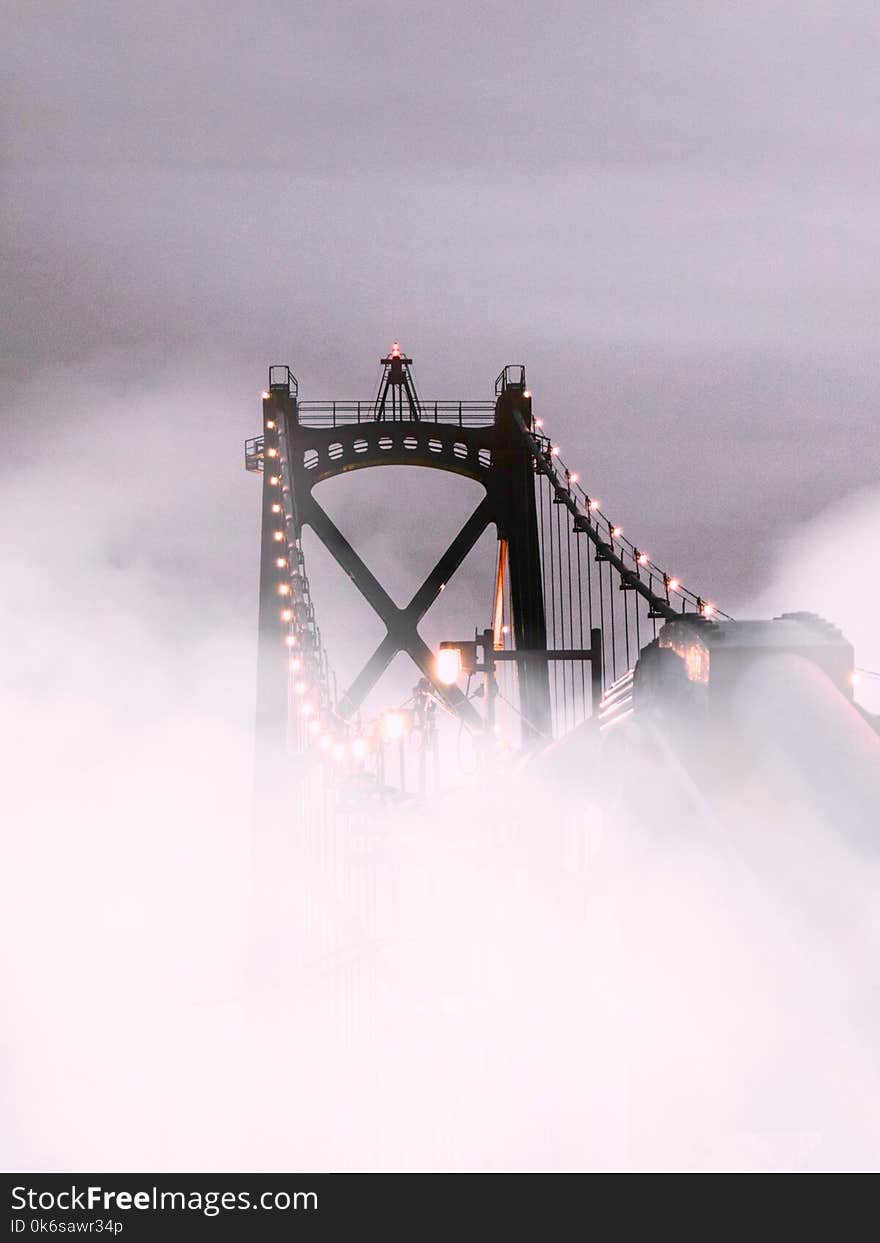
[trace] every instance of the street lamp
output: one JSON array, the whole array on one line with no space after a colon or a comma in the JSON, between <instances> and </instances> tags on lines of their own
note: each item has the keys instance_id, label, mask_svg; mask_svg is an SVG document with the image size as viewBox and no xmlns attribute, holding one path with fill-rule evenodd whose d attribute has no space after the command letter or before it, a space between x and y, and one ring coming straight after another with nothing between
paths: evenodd
<instances>
[{"instance_id":1,"label":"street lamp","mask_svg":"<svg viewBox=\"0 0 880 1243\"><path fill-rule=\"evenodd\" d=\"M442 645L435 659L435 670L437 679L441 684L449 686L456 682L462 673L462 661L460 648L455 646L447 647Z\"/></svg>"},{"instance_id":2,"label":"street lamp","mask_svg":"<svg viewBox=\"0 0 880 1243\"><path fill-rule=\"evenodd\" d=\"M566 661L590 662L591 668L591 701L593 718L597 720L603 693L602 648L602 633L599 627L590 630L590 648L583 649L496 649L494 629L488 627L469 641L442 641L435 659L435 673L438 683L451 686L462 673L469 675L481 673L485 675L484 696L486 703L485 734L490 738L494 735L496 687L495 668L498 662L527 660Z\"/></svg>"}]
</instances>

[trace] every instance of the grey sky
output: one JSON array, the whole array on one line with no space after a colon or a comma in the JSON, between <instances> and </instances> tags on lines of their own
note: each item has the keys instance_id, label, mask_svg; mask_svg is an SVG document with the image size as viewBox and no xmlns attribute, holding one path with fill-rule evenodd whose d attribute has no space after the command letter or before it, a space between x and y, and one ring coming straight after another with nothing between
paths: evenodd
<instances>
[{"instance_id":1,"label":"grey sky","mask_svg":"<svg viewBox=\"0 0 880 1243\"><path fill-rule=\"evenodd\" d=\"M534 769L512 787L515 810L480 773L462 817L447 799L382 838L376 884L361 866L372 835L358 833L355 868L335 835L290 833L299 799L278 808L276 840L317 847L279 870L290 941L309 920L322 946L283 1009L243 1010L249 875L260 487L243 469L243 439L259 432L267 363L290 362L306 397L372 397L380 355L399 337L425 396L488 398L502 364L526 361L536 409L603 510L664 567L732 613L759 593L767 609L823 607L844 626L859 606L858 662L880 670L866 562L876 551L877 500L845 498L877 480L880 7L855 0L391 4L285 0L7 0L0 8L0 531L0 753L3 757L5 992L17 1000L0 1153L9 1169L279 1169L338 1168L430 1161L431 1136L466 1135L460 1168L589 1163L631 1132L647 1168L871 1168L878 1149L877 1024L866 1019L875 970L871 861L851 856L846 829L820 841L792 790L793 827L767 803L726 852L699 815L658 836L655 810L677 787L638 765L651 825L616 833L617 782L607 814L559 786L533 793ZM388 468L327 482L328 505L399 600L404 599L474 498L474 483ZM309 548L319 618L343 686L380 634L353 590ZM430 643L488 621L489 576L465 565L424 634ZM330 992L336 962L370 999L361 1029ZM384 930L384 891L401 910L399 948ZM579 887L572 843L597 866L585 896ZM354 1058L336 1055L343 1030L371 1033ZM364 947L355 893L375 907ZM533 810L532 796L560 811L547 826ZM471 758L453 735L442 759ZM520 1130L507 1125L513 1084ZM408 695L410 666L393 672Z\"/></svg>"},{"instance_id":2,"label":"grey sky","mask_svg":"<svg viewBox=\"0 0 880 1243\"><path fill-rule=\"evenodd\" d=\"M773 533L876 478L878 250L878 14L875 4L787 3L338 4L254 3L28 3L5 6L3 104L3 416L14 429L23 386L61 373L118 402L121 382L140 399L157 384L209 376L217 436L232 452L258 425L256 398L268 361L291 361L307 396L370 396L380 351L398 336L413 354L424 395L486 397L502 363L525 360L539 410L592 491L659 560L711 597L734 608L761 579ZM227 520L231 531L252 508L252 481L241 478Z\"/></svg>"}]
</instances>

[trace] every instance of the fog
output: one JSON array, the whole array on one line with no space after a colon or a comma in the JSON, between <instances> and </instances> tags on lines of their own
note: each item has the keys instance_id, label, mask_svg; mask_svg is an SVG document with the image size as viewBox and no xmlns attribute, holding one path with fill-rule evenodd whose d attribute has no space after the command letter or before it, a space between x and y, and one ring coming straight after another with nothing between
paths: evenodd
<instances>
[{"instance_id":1,"label":"fog","mask_svg":"<svg viewBox=\"0 0 880 1243\"><path fill-rule=\"evenodd\" d=\"M16 475L3 494L4 523L16 533L6 566L13 589L3 606L6 994L10 1001L3 1161L11 1168L821 1169L872 1167L878 1138L877 1019L870 992L877 931L870 914L876 864L865 845L805 801L805 773L758 771L767 793L716 820L694 813L676 772L645 773L645 815L621 808L619 775L611 768L606 790L543 782L534 767L513 785L485 780L411 813L352 818L343 830L304 834L294 798L280 790L271 844L251 820L258 485L241 470L238 444L203 436L203 419L180 420L201 396L180 376L128 404L134 434L114 435L116 398L85 383L69 392L70 424L46 437L39 393L23 395ZM809 525L780 548L771 605L822 607L848 634L865 637L859 663L876 660L862 622L867 599L840 565L811 597L818 531ZM845 544L855 566L869 553L879 500L867 493L815 520L829 551ZM272 941L269 965L248 953L251 861ZM221 498L242 524L238 543L214 539L210 514ZM266 862L285 862L266 884ZM140 471L126 473L135 447Z\"/></svg>"},{"instance_id":2,"label":"fog","mask_svg":"<svg viewBox=\"0 0 880 1243\"><path fill-rule=\"evenodd\" d=\"M357 863L339 835L305 836L294 794L279 790L269 833L251 820L259 487L243 470L242 441L257 432L267 363L290 362L306 398L371 398L378 358L400 338L425 397L486 399L503 364L525 361L536 407L588 489L662 565L738 617L814 608L844 629L864 670L880 671L871 567L880 511L876 488L877 12L871 4L663 5L555 4L515 15L505 6L330 4L62 4L41 0L4 11L0 513L4 540L0 627L5 1037L2 1157L7 1169L850 1169L876 1166L878 1105L873 852L832 807L867 738L816 728L806 748L772 746L797 734L790 683L746 689L742 722L766 746L737 799L700 804L676 767L642 770L626 756L611 780L584 788L577 755L565 786L525 769L516 784L487 782L359 830ZM322 500L402 600L467 510L467 490L395 473L394 490L363 475L327 484ZM376 622L311 544L307 550L320 619L343 684L372 648ZM484 623L491 541L476 550L424 628L431 643ZM400 660L386 693L395 702L412 687L412 671ZM880 681L864 676L856 695L880 711Z\"/></svg>"}]
</instances>

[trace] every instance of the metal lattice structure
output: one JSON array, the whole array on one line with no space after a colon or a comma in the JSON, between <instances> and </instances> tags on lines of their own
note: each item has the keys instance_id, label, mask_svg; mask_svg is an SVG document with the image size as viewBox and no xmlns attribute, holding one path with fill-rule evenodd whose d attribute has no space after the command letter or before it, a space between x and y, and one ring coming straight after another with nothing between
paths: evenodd
<instances>
[{"instance_id":1,"label":"metal lattice structure","mask_svg":"<svg viewBox=\"0 0 880 1243\"><path fill-rule=\"evenodd\" d=\"M592 632L602 630L601 672L606 687L625 686L642 646L656 635L658 622L685 614L725 616L662 569L609 519L570 469L534 413L523 365L506 366L496 380L494 401L422 401L417 393L409 359L396 344L384 359L379 393L374 400L301 402L296 378L287 366L272 366L263 399L263 433L245 444L246 467L263 477L257 738L262 746L282 746L299 757L367 749L354 724L359 708L398 652L406 652L417 667L425 690L476 734L483 728L480 713L458 684L444 685L436 676L434 656L419 633L420 622L488 527L494 526L498 539L494 627L497 647L512 648L510 694L520 720L522 745L532 749L570 730L590 715L589 674L575 661L552 664L539 658L547 649L581 651ZM330 478L385 465L407 465L465 476L483 486L484 496L406 606L400 608L315 497L315 486ZM338 696L316 621L302 549L302 528L309 527L383 622L386 635L351 684Z\"/></svg>"}]
</instances>

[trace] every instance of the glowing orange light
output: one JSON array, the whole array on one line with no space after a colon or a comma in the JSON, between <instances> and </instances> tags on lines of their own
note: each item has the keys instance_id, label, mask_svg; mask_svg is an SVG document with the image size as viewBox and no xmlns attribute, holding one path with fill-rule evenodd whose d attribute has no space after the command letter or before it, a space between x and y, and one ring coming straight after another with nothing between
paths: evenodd
<instances>
[{"instance_id":1,"label":"glowing orange light","mask_svg":"<svg viewBox=\"0 0 880 1243\"><path fill-rule=\"evenodd\" d=\"M289 662L290 671L295 673L301 670L303 665L302 658L296 657Z\"/></svg>"},{"instance_id":2,"label":"glowing orange light","mask_svg":"<svg viewBox=\"0 0 880 1243\"><path fill-rule=\"evenodd\" d=\"M270 486L278 486L280 481L278 476L270 476L269 480Z\"/></svg>"},{"instance_id":3,"label":"glowing orange light","mask_svg":"<svg viewBox=\"0 0 880 1243\"><path fill-rule=\"evenodd\" d=\"M668 579L666 584L669 591L675 592L679 590L680 586L680 581L676 578L673 577Z\"/></svg>"},{"instance_id":4,"label":"glowing orange light","mask_svg":"<svg viewBox=\"0 0 880 1243\"><path fill-rule=\"evenodd\" d=\"M278 451L275 447L267 449L267 457L274 458L278 456Z\"/></svg>"},{"instance_id":5,"label":"glowing orange light","mask_svg":"<svg viewBox=\"0 0 880 1243\"><path fill-rule=\"evenodd\" d=\"M506 624L502 626L501 631L503 635L509 634L510 629L509 625Z\"/></svg>"},{"instance_id":6,"label":"glowing orange light","mask_svg":"<svg viewBox=\"0 0 880 1243\"><path fill-rule=\"evenodd\" d=\"M283 583L278 585L278 594L283 596L290 595L290 587L287 583Z\"/></svg>"},{"instance_id":7,"label":"glowing orange light","mask_svg":"<svg viewBox=\"0 0 880 1243\"><path fill-rule=\"evenodd\" d=\"M715 614L716 610L715 606L710 603L704 603L701 608L701 613L703 617L710 618Z\"/></svg>"},{"instance_id":8,"label":"glowing orange light","mask_svg":"<svg viewBox=\"0 0 880 1243\"><path fill-rule=\"evenodd\" d=\"M611 528L611 534L612 538L620 538L623 533L623 529L619 526L615 526Z\"/></svg>"},{"instance_id":9,"label":"glowing orange light","mask_svg":"<svg viewBox=\"0 0 880 1243\"><path fill-rule=\"evenodd\" d=\"M637 559L638 564L644 566L648 564L649 560L649 554L642 552L640 552Z\"/></svg>"},{"instance_id":10,"label":"glowing orange light","mask_svg":"<svg viewBox=\"0 0 880 1243\"><path fill-rule=\"evenodd\" d=\"M853 670L847 674L847 680L850 686L853 687L857 686L861 681L861 676L858 670Z\"/></svg>"},{"instance_id":11,"label":"glowing orange light","mask_svg":"<svg viewBox=\"0 0 880 1243\"><path fill-rule=\"evenodd\" d=\"M530 389L523 389L523 397L527 400L531 399L532 395Z\"/></svg>"},{"instance_id":12,"label":"glowing orange light","mask_svg":"<svg viewBox=\"0 0 880 1243\"><path fill-rule=\"evenodd\" d=\"M597 499L590 499L588 505L589 510L594 511L599 510L601 502Z\"/></svg>"},{"instance_id":13,"label":"glowing orange light","mask_svg":"<svg viewBox=\"0 0 880 1243\"><path fill-rule=\"evenodd\" d=\"M298 638L294 635L288 635L285 640L286 646L292 648L298 646L299 642Z\"/></svg>"},{"instance_id":14,"label":"glowing orange light","mask_svg":"<svg viewBox=\"0 0 880 1243\"><path fill-rule=\"evenodd\" d=\"M278 515L281 511L281 507L280 503L273 503L271 507L271 512Z\"/></svg>"},{"instance_id":15,"label":"glowing orange light","mask_svg":"<svg viewBox=\"0 0 880 1243\"><path fill-rule=\"evenodd\" d=\"M392 358L399 358L401 355L401 348L398 342L394 342L391 347L390 356Z\"/></svg>"},{"instance_id":16,"label":"glowing orange light","mask_svg":"<svg viewBox=\"0 0 880 1243\"><path fill-rule=\"evenodd\" d=\"M287 622L292 622L294 615L293 610L289 608L281 609L280 616L282 621Z\"/></svg>"},{"instance_id":17,"label":"glowing orange light","mask_svg":"<svg viewBox=\"0 0 880 1243\"><path fill-rule=\"evenodd\" d=\"M570 483L577 483L579 480L579 474L575 472L569 474L568 478Z\"/></svg>"},{"instance_id":18,"label":"glowing orange light","mask_svg":"<svg viewBox=\"0 0 880 1243\"><path fill-rule=\"evenodd\" d=\"M264 401L269 399L270 395L269 391L265 390L261 391L261 396Z\"/></svg>"},{"instance_id":19,"label":"glowing orange light","mask_svg":"<svg viewBox=\"0 0 880 1243\"><path fill-rule=\"evenodd\" d=\"M266 420L266 428L270 430L274 429L276 425L274 420Z\"/></svg>"},{"instance_id":20,"label":"glowing orange light","mask_svg":"<svg viewBox=\"0 0 880 1243\"><path fill-rule=\"evenodd\" d=\"M391 741L400 740L404 735L406 727L404 718L402 714L395 712L391 712L386 714L383 720L384 732L387 739Z\"/></svg>"},{"instance_id":21,"label":"glowing orange light","mask_svg":"<svg viewBox=\"0 0 880 1243\"><path fill-rule=\"evenodd\" d=\"M551 455L557 456L560 454L561 450L559 445L554 445L551 449Z\"/></svg>"},{"instance_id":22,"label":"glowing orange light","mask_svg":"<svg viewBox=\"0 0 880 1243\"><path fill-rule=\"evenodd\" d=\"M534 420L534 426L539 429L543 428L544 422L542 418L538 418Z\"/></svg>"},{"instance_id":23,"label":"glowing orange light","mask_svg":"<svg viewBox=\"0 0 880 1243\"><path fill-rule=\"evenodd\" d=\"M284 537L284 532L280 530L273 531L273 539L277 542L283 541Z\"/></svg>"},{"instance_id":24,"label":"glowing orange light","mask_svg":"<svg viewBox=\"0 0 880 1243\"><path fill-rule=\"evenodd\" d=\"M278 557L275 562L277 568L281 569L286 567L288 563L286 558L282 557Z\"/></svg>"},{"instance_id":25,"label":"glowing orange light","mask_svg":"<svg viewBox=\"0 0 880 1243\"><path fill-rule=\"evenodd\" d=\"M435 659L435 670L438 681L444 685L451 685L456 682L461 672L461 651L457 648L441 648Z\"/></svg>"}]
</instances>

